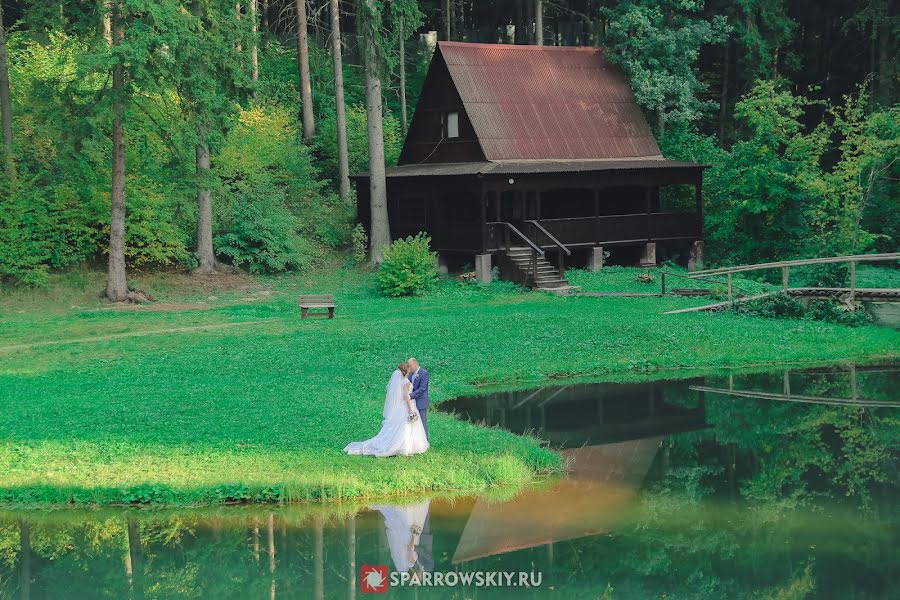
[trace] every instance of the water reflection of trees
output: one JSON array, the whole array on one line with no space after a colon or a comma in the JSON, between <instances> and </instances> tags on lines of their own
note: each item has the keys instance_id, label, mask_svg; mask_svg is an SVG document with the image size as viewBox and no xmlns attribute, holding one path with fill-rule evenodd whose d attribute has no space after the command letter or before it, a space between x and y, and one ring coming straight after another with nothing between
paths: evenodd
<instances>
[{"instance_id":1,"label":"water reflection of trees","mask_svg":"<svg viewBox=\"0 0 900 600\"><path fill-rule=\"evenodd\" d=\"M900 410L891 408L871 408L738 399L706 393L707 420L711 427L699 433L671 438L672 459L677 468L706 471L706 480L718 490L738 493L745 499L759 501L779 500L807 504L845 502L869 510L878 510L879 498L896 494L898 459L900 455ZM834 398L858 397L873 400L898 400L896 389L897 372L875 371L857 373L852 380L849 372L791 373L791 393ZM779 373L744 376L735 384L743 389L772 390L784 385ZM669 478L685 477L675 472Z\"/></svg>"}]
</instances>

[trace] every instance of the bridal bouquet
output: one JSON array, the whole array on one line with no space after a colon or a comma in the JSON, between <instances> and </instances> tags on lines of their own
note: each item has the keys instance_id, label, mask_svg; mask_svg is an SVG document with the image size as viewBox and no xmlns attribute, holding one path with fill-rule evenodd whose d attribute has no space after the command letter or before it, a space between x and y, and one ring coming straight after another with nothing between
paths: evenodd
<instances>
[{"instance_id":1,"label":"bridal bouquet","mask_svg":"<svg viewBox=\"0 0 900 600\"><path fill-rule=\"evenodd\" d=\"M411 412L408 417L408 421L411 423L418 421L419 417L417 413L413 412Z\"/></svg>"}]
</instances>

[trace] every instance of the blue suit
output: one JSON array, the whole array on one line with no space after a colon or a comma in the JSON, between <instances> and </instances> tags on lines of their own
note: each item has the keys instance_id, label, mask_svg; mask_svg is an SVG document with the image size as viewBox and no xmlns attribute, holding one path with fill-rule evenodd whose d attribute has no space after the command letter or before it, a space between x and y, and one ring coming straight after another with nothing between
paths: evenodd
<instances>
[{"instance_id":1,"label":"blue suit","mask_svg":"<svg viewBox=\"0 0 900 600\"><path fill-rule=\"evenodd\" d=\"M408 378L412 385L410 396L414 401L427 436L428 434L426 415L429 404L429 397L428 393L429 383L429 376L428 371L421 367L415 372L410 374Z\"/></svg>"}]
</instances>

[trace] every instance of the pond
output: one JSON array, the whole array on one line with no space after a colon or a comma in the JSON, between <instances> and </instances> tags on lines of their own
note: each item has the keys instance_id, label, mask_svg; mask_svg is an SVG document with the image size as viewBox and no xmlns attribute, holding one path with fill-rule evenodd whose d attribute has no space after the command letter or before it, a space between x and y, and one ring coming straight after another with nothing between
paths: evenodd
<instances>
[{"instance_id":1,"label":"pond","mask_svg":"<svg viewBox=\"0 0 900 600\"><path fill-rule=\"evenodd\" d=\"M458 399L441 405L466 419L535 435L560 450L570 463L568 476L514 492L501 491L478 497L411 498L359 506L226 507L191 510L114 509L0 512L0 599L177 598L354 598L387 588L391 598L543 598L750 597L900 598L900 508L897 471L900 454L900 365L885 365L788 372L736 373L695 379L617 384L571 384ZM413 576L428 585L412 585Z\"/></svg>"}]
</instances>

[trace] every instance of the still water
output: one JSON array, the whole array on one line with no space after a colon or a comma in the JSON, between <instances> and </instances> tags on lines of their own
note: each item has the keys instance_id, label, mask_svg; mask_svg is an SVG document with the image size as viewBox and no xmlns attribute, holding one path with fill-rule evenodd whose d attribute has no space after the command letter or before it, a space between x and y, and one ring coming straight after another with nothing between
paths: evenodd
<instances>
[{"instance_id":1,"label":"still water","mask_svg":"<svg viewBox=\"0 0 900 600\"><path fill-rule=\"evenodd\" d=\"M420 497L359 506L240 507L174 511L123 509L0 513L0 599L177 598L357 598L381 587L381 566L388 568L388 597L411 598L900 598L900 434L900 366L831 368L799 372L741 373L696 379L620 384L574 384L456 399L441 406L465 419L535 435L562 451L570 463L569 476L521 491L450 499ZM401 573L435 583L439 576L445 586L397 585ZM528 583L527 588L476 584Z\"/></svg>"}]
</instances>

